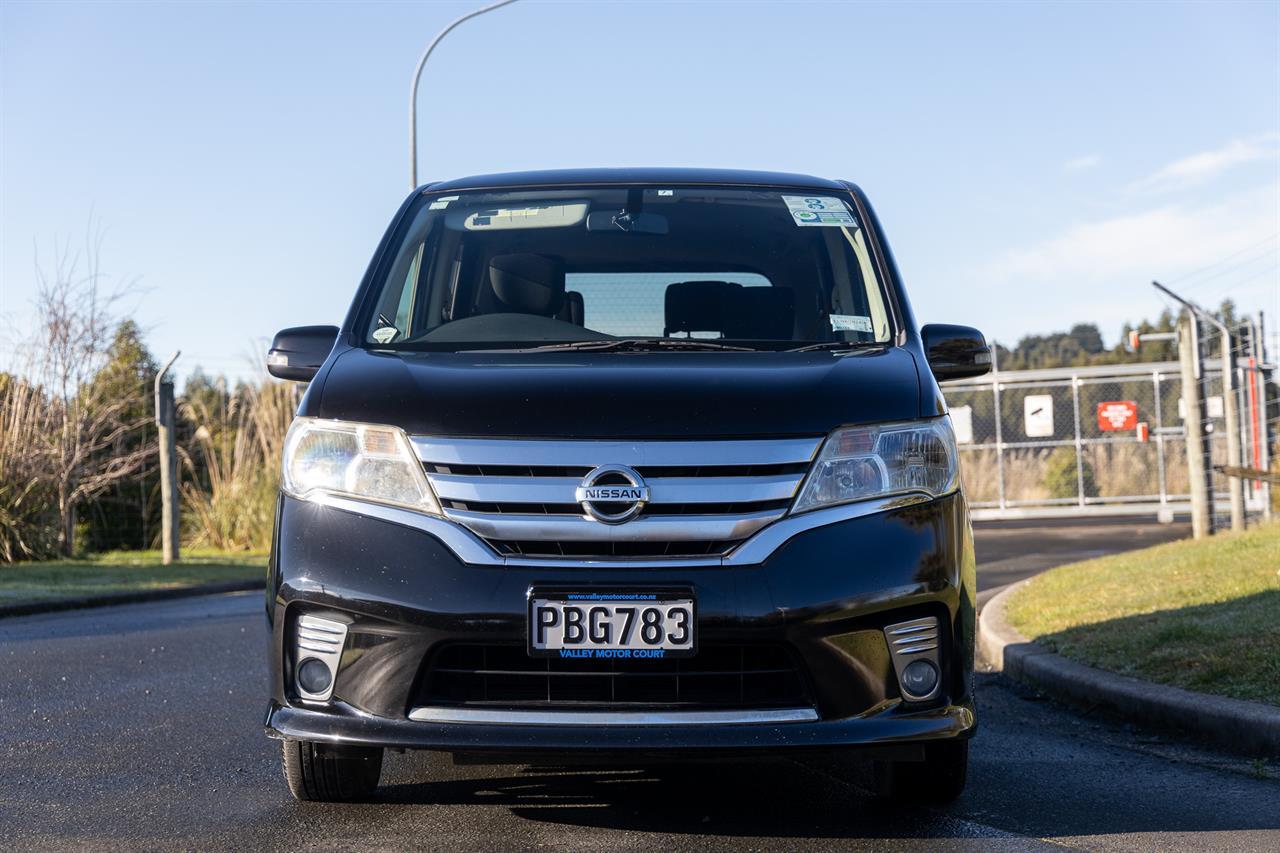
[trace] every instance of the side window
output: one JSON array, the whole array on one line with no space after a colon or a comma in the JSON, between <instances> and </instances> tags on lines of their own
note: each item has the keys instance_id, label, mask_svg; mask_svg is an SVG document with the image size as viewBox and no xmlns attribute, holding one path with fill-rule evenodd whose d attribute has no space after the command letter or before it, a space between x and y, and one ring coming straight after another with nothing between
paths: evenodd
<instances>
[{"instance_id":1,"label":"side window","mask_svg":"<svg viewBox=\"0 0 1280 853\"><path fill-rule=\"evenodd\" d=\"M417 295L424 245L419 243L418 249L412 260L404 282L394 319L400 338L411 337L410 324Z\"/></svg>"},{"instance_id":2,"label":"side window","mask_svg":"<svg viewBox=\"0 0 1280 853\"><path fill-rule=\"evenodd\" d=\"M863 230L857 226L834 229L827 236L828 250L837 284L831 295L832 314L851 314L864 316L870 322L870 329L858 331L870 334L873 341L888 341L890 337L889 318L880 290L873 263Z\"/></svg>"},{"instance_id":3,"label":"side window","mask_svg":"<svg viewBox=\"0 0 1280 853\"><path fill-rule=\"evenodd\" d=\"M383 290L371 326L370 337L373 341L384 344L404 340L411 336L412 311L417 290L421 259L423 254L423 244L419 242L411 254L403 254L397 261L397 267L406 268L403 276L396 274L392 285Z\"/></svg>"}]
</instances>

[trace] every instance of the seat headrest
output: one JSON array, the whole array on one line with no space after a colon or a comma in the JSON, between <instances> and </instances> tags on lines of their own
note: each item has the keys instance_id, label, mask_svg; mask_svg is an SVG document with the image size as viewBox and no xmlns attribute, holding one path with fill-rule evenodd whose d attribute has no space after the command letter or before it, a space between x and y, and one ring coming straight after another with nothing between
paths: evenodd
<instances>
[{"instance_id":1,"label":"seat headrest","mask_svg":"<svg viewBox=\"0 0 1280 853\"><path fill-rule=\"evenodd\" d=\"M794 292L790 287L764 286L743 287L733 298L724 333L726 338L765 340L787 340L792 338L795 322Z\"/></svg>"},{"instance_id":2,"label":"seat headrest","mask_svg":"<svg viewBox=\"0 0 1280 853\"><path fill-rule=\"evenodd\" d=\"M576 291L566 291L562 306L557 315L558 319L583 327L585 323L585 307L583 293Z\"/></svg>"},{"instance_id":3,"label":"seat headrest","mask_svg":"<svg viewBox=\"0 0 1280 853\"><path fill-rule=\"evenodd\" d=\"M494 295L508 312L552 316L559 311L565 292L565 275L563 261L559 258L535 254L509 254L492 257L489 266L489 276Z\"/></svg>"},{"instance_id":4,"label":"seat headrest","mask_svg":"<svg viewBox=\"0 0 1280 853\"><path fill-rule=\"evenodd\" d=\"M665 291L665 336L677 332L723 332L730 307L729 303L742 288L740 284L722 281L689 281L670 284Z\"/></svg>"}]
</instances>

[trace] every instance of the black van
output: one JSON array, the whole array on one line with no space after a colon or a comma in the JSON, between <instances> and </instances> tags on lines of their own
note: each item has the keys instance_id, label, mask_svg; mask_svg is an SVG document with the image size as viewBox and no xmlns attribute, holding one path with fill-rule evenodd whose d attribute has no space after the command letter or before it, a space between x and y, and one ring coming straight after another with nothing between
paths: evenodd
<instances>
[{"instance_id":1,"label":"black van","mask_svg":"<svg viewBox=\"0 0 1280 853\"><path fill-rule=\"evenodd\" d=\"M279 332L267 359L272 375L310 383L287 440L268 590L272 695L265 728L284 743L284 769L294 796L308 800L350 800L377 787L384 748L443 750L468 761L568 763L585 757L630 760L833 750L874 761L882 791L893 797L946 800L961 793L975 720L971 678L975 629L975 563L953 432L937 381L986 373L991 353L976 329L916 324L880 225L862 192L851 183L787 174L707 170L631 169L533 172L475 177L427 185L411 194L389 225L342 327L300 327Z\"/></svg>"}]
</instances>

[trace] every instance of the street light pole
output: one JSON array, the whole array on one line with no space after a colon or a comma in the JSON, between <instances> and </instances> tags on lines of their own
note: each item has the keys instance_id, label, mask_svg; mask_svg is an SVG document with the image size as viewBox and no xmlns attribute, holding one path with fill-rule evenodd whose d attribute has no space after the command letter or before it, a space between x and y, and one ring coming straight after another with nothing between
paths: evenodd
<instances>
[{"instance_id":1,"label":"street light pole","mask_svg":"<svg viewBox=\"0 0 1280 853\"><path fill-rule=\"evenodd\" d=\"M1227 465L1238 469L1242 464L1242 454L1239 421L1235 361L1230 330L1226 325L1194 303L1179 296L1158 282L1152 282L1153 286L1185 306L1188 310L1217 328L1221 336L1222 397L1227 437ZM1226 479L1230 501L1232 529L1238 531L1245 528L1243 479L1227 475Z\"/></svg>"},{"instance_id":2,"label":"street light pole","mask_svg":"<svg viewBox=\"0 0 1280 853\"><path fill-rule=\"evenodd\" d=\"M517 0L500 0L472 11L459 17L443 28L427 46L418 63L411 84L409 111L409 135L411 182L411 189L418 187L417 150L417 98L420 79L425 65L433 50L446 35L460 24L472 18L515 2Z\"/></svg>"},{"instance_id":3,"label":"street light pole","mask_svg":"<svg viewBox=\"0 0 1280 853\"><path fill-rule=\"evenodd\" d=\"M169 370L180 355L180 351L176 351L164 364L155 376L154 387L156 418L158 437L162 508L162 561L164 565L169 565L178 560L180 551L180 517L178 503L177 459L176 450L174 385L172 379L166 379Z\"/></svg>"}]
</instances>

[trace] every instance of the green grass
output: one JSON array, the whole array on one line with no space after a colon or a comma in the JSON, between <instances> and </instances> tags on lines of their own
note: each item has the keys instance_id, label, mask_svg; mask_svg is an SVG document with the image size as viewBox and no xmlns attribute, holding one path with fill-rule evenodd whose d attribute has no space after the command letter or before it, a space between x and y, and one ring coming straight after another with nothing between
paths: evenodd
<instances>
[{"instance_id":1,"label":"green grass","mask_svg":"<svg viewBox=\"0 0 1280 853\"><path fill-rule=\"evenodd\" d=\"M265 578L266 554L261 552L228 552L209 550L182 551L182 561L169 566L162 565L160 551L113 552L80 559L0 565L0 605L36 600L89 596L111 593L176 588L223 581Z\"/></svg>"},{"instance_id":2,"label":"green grass","mask_svg":"<svg viewBox=\"0 0 1280 853\"><path fill-rule=\"evenodd\" d=\"M1024 635L1068 657L1103 669L1197 691L1280 704L1280 523L1235 534L1222 534L1200 541L1186 540L1060 567L1036 577L1011 597L1006 615Z\"/></svg>"}]
</instances>

